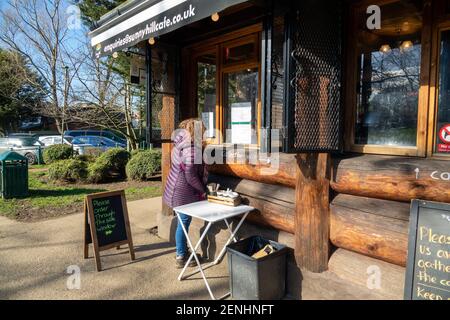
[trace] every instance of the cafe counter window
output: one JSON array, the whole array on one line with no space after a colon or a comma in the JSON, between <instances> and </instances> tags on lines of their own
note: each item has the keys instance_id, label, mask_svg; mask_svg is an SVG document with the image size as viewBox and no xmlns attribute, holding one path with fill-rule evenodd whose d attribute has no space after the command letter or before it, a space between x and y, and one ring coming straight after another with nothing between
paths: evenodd
<instances>
[{"instance_id":1,"label":"cafe counter window","mask_svg":"<svg viewBox=\"0 0 450 320\"><path fill-rule=\"evenodd\" d=\"M426 125L427 106L423 104L423 96L428 93L420 90L423 75L421 68L424 54L422 50L423 26L423 11L421 2L403 1L392 1L380 6L382 12L380 29L368 29L367 20L366 6L353 7L353 23L355 30L349 34L356 34L356 46L353 42L351 58L348 64L350 69L349 73L354 75L348 85L351 90L347 97L348 117L351 126L347 133L347 148L351 151L370 153L409 155L424 155L425 147L425 138L421 129Z\"/></svg>"},{"instance_id":2,"label":"cafe counter window","mask_svg":"<svg viewBox=\"0 0 450 320\"><path fill-rule=\"evenodd\" d=\"M350 6L351 21L348 34L356 36L348 41L347 69L345 99L346 117L345 140L346 151L366 153L428 157L450 157L450 25L448 13L442 6L450 1L392 1L370 1ZM369 29L367 22L367 6L377 4L381 10L381 28Z\"/></svg>"},{"instance_id":3,"label":"cafe counter window","mask_svg":"<svg viewBox=\"0 0 450 320\"><path fill-rule=\"evenodd\" d=\"M207 129L206 134L207 142L211 144L235 144L251 146L258 146L261 115L261 98L260 94L261 78L261 37L262 25L259 24L242 29L195 44L186 50L185 55L196 78L191 79L191 92L195 92L191 103Z\"/></svg>"}]
</instances>

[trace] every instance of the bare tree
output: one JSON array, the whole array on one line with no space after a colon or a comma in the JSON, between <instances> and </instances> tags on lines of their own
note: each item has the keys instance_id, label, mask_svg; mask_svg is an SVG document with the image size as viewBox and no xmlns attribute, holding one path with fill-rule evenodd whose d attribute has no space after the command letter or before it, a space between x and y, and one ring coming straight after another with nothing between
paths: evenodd
<instances>
[{"instance_id":1,"label":"bare tree","mask_svg":"<svg viewBox=\"0 0 450 320\"><path fill-rule=\"evenodd\" d=\"M69 86L65 85L64 72L68 61L74 61L69 58L68 42L70 33L66 23L64 0L9 0L7 5L0 12L0 42L24 56L43 81L43 93L48 91L47 98L48 102L36 112L42 115L55 119L59 131L65 131L60 125L64 116L62 106L63 98L68 96L67 92L71 86L73 75L69 80ZM71 65L71 69L77 70L80 65ZM41 85L36 82L36 86ZM28 80L32 82L33 78Z\"/></svg>"},{"instance_id":2,"label":"bare tree","mask_svg":"<svg viewBox=\"0 0 450 320\"><path fill-rule=\"evenodd\" d=\"M90 127L97 127L121 132L127 139L132 150L138 148L138 138L134 129L133 120L135 117L135 106L139 104L139 97L143 89L130 84L129 67L129 57L121 52L117 58L107 57L99 59L94 57L90 44L85 42L83 53L76 57L81 60L81 66L76 71L74 76L76 80L72 92L72 101L77 101L72 106L70 112L70 121ZM71 64L79 64L75 60ZM72 55L71 59L75 59Z\"/></svg>"}]
</instances>

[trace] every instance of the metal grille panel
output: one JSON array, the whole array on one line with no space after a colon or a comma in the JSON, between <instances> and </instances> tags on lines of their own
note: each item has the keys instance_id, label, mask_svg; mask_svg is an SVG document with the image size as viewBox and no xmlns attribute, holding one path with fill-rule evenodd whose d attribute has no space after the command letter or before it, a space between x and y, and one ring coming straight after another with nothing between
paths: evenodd
<instances>
[{"instance_id":1,"label":"metal grille panel","mask_svg":"<svg viewBox=\"0 0 450 320\"><path fill-rule=\"evenodd\" d=\"M341 1L328 1L325 7L322 2L308 0L299 2L296 23L294 31L292 56L295 70L291 84L291 90L294 90L293 98L293 107L290 111L293 118L288 129L291 137L290 150L297 152L325 152L338 151L340 146L341 102L341 42Z\"/></svg>"}]
</instances>

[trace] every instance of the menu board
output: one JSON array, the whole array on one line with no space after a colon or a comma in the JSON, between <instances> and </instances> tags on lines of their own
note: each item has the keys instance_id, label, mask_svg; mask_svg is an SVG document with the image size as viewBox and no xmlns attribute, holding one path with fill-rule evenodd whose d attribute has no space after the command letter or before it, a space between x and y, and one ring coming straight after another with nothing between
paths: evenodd
<instances>
[{"instance_id":1,"label":"menu board","mask_svg":"<svg viewBox=\"0 0 450 320\"><path fill-rule=\"evenodd\" d=\"M406 273L404 298L410 300L450 300L450 204L413 200L411 206L407 269Z\"/></svg>"},{"instance_id":2,"label":"menu board","mask_svg":"<svg viewBox=\"0 0 450 320\"><path fill-rule=\"evenodd\" d=\"M128 244L132 260L134 260L134 254L125 196L124 191L111 192L99 193L86 196L85 203L85 259L88 255L88 245L92 243L94 248L94 254L96 258L97 270L101 271L101 265L98 252L122 245Z\"/></svg>"}]
</instances>

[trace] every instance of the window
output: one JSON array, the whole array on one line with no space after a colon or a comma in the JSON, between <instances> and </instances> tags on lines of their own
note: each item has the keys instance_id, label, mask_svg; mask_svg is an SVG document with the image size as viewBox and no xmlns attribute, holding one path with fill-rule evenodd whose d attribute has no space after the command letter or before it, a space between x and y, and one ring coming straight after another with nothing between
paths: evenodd
<instances>
[{"instance_id":1,"label":"window","mask_svg":"<svg viewBox=\"0 0 450 320\"><path fill-rule=\"evenodd\" d=\"M354 26L358 29L349 34L355 34L356 45L349 57L348 65L349 69L347 99L348 122L352 126L347 132L346 147L352 151L404 155L425 155L425 136L427 105L426 97L428 93L421 88L422 79L426 76L426 70L421 70L422 63L425 59L427 52L422 51L423 13L421 1L393 1L381 6L381 29L369 30L367 26L367 5L353 8Z\"/></svg>"},{"instance_id":2,"label":"window","mask_svg":"<svg viewBox=\"0 0 450 320\"><path fill-rule=\"evenodd\" d=\"M257 60L258 48L258 35L252 35L243 39L238 39L240 40L230 42L222 46L223 54L223 64L229 66L251 61Z\"/></svg>"},{"instance_id":3,"label":"window","mask_svg":"<svg viewBox=\"0 0 450 320\"><path fill-rule=\"evenodd\" d=\"M205 125L207 138L211 139L215 138L216 120L217 87L217 71L216 60L217 58L215 50L204 54L198 57L197 62L197 103L198 113Z\"/></svg>"},{"instance_id":4,"label":"window","mask_svg":"<svg viewBox=\"0 0 450 320\"><path fill-rule=\"evenodd\" d=\"M439 65L438 70L439 74L438 79L437 112L437 118L435 132L436 139L435 152L437 153L450 154L450 30L446 30L440 33Z\"/></svg>"},{"instance_id":5,"label":"window","mask_svg":"<svg viewBox=\"0 0 450 320\"><path fill-rule=\"evenodd\" d=\"M192 65L190 71L196 78L191 80L195 87L188 88L193 84L186 83L186 91L195 93L194 97L195 101L192 109L197 111L197 116L201 118L207 130L208 143L220 144L224 143L248 145L259 145L260 111L260 61L259 57L260 47L260 37L261 25L255 25L206 41L185 49L185 56Z\"/></svg>"},{"instance_id":6,"label":"window","mask_svg":"<svg viewBox=\"0 0 450 320\"><path fill-rule=\"evenodd\" d=\"M251 133L256 132L257 118L257 105L259 98L259 92L258 69L254 68L224 74L225 127L227 131L226 143L237 144L257 144L257 136Z\"/></svg>"},{"instance_id":7,"label":"window","mask_svg":"<svg viewBox=\"0 0 450 320\"><path fill-rule=\"evenodd\" d=\"M273 22L272 45L272 50L271 54L272 56L271 71L272 75L271 84L271 129L283 130L284 126L284 93L285 95L284 86L284 52L285 30L285 19L284 15L276 15ZM280 133L277 140L273 139L276 137L271 137L272 146L281 149L283 142L283 137Z\"/></svg>"}]
</instances>

